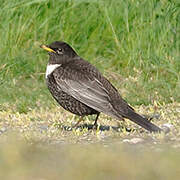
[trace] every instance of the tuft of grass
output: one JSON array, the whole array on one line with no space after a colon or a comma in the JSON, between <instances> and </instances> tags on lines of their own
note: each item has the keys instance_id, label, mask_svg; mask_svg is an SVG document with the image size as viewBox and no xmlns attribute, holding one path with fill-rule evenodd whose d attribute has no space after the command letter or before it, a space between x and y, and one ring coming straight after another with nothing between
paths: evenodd
<instances>
[{"instance_id":1,"label":"tuft of grass","mask_svg":"<svg viewBox=\"0 0 180 180\"><path fill-rule=\"evenodd\" d=\"M39 44L44 43L48 44L56 40L62 40L67 42L74 47L80 56L86 59L102 71L122 93L129 103L135 104L149 104L156 100L160 102L170 103L174 100L179 101L180 82L179 39L179 23L178 19L179 11L179 5L177 1L167 1L148 0L142 1L138 0L134 1L129 0L125 1L121 0L93 1L60 1L36 0L32 1L26 0L19 2L12 0L1 0L0 21L0 37L1 41L0 46L0 103L8 102L13 105L16 104L18 112L27 112L29 108L37 107L38 102L41 104L52 104L45 86L44 77L45 68L48 60L47 54L39 48Z\"/></svg>"}]
</instances>

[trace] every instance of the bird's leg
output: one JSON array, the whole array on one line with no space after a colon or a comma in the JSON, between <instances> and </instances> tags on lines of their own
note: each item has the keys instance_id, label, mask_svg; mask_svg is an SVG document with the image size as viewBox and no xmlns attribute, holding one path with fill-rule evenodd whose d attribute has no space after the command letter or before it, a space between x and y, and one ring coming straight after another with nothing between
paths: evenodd
<instances>
[{"instance_id":1,"label":"bird's leg","mask_svg":"<svg viewBox=\"0 0 180 180\"><path fill-rule=\"evenodd\" d=\"M100 113L99 111L96 117L95 121L93 125L95 127L97 127L97 121L100 114Z\"/></svg>"},{"instance_id":2,"label":"bird's leg","mask_svg":"<svg viewBox=\"0 0 180 180\"><path fill-rule=\"evenodd\" d=\"M85 116L81 116L77 123L74 125L73 124L73 128L77 127L79 124L79 123L83 121L83 117Z\"/></svg>"}]
</instances>

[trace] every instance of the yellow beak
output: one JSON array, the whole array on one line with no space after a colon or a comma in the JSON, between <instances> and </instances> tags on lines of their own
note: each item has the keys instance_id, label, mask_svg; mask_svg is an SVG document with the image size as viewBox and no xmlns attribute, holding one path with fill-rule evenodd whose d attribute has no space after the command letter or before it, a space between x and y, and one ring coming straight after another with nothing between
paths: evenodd
<instances>
[{"instance_id":1,"label":"yellow beak","mask_svg":"<svg viewBox=\"0 0 180 180\"><path fill-rule=\"evenodd\" d=\"M50 48L45 45L40 45L40 47L46 50L46 51L56 53L53 49Z\"/></svg>"}]
</instances>

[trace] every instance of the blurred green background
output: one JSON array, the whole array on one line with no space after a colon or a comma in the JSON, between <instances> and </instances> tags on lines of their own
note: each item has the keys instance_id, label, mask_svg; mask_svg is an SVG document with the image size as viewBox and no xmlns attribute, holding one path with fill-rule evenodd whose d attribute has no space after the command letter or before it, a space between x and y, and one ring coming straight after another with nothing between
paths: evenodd
<instances>
[{"instance_id":1,"label":"blurred green background","mask_svg":"<svg viewBox=\"0 0 180 180\"><path fill-rule=\"evenodd\" d=\"M169 179L174 180L180 177L179 171L180 123L180 48L180 4L178 0L77 0L0 0L0 104L0 179L36 180L57 179L127 179L164 180ZM117 88L125 99L132 105L138 108L139 112L147 114L157 112L161 114L160 119L154 121L158 126L167 123L172 123L174 129L168 135L162 134L154 135L140 132L134 124L136 131L131 133L125 132L115 132L111 130L107 132L85 130L81 131L75 130L68 132L61 130L60 125L66 123L71 126L73 120L72 115L59 108L51 96L45 84L45 72L48 61L48 55L38 45L47 44L57 40L63 40L70 44L79 55L97 67ZM100 120L101 124L109 125L112 121L107 116L101 115Z\"/></svg>"},{"instance_id":2,"label":"blurred green background","mask_svg":"<svg viewBox=\"0 0 180 180\"><path fill-rule=\"evenodd\" d=\"M179 49L180 45L179 26L179 5L178 1L158 0L145 0L141 1L135 0L113 0L99 1L77 0L73 1L37 0L31 1L1 0L0 22L0 50L1 54L0 59L0 103L2 104L7 102L13 105L18 112L26 112L30 109L38 107L38 104L51 106L52 100L45 84L44 77L48 56L46 52L39 48L39 44L43 43L47 44L57 40L62 40L68 42L77 52L81 56L93 64L118 88L125 99L133 105L150 104L155 100L161 103L163 102L168 103L174 100L180 100L180 70Z\"/></svg>"}]
</instances>

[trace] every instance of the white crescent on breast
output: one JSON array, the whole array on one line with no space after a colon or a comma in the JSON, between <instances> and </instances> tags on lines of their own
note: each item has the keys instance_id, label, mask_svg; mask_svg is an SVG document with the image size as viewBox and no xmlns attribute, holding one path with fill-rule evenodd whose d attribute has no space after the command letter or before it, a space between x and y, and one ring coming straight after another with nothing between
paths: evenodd
<instances>
[{"instance_id":1,"label":"white crescent on breast","mask_svg":"<svg viewBox=\"0 0 180 180\"><path fill-rule=\"evenodd\" d=\"M61 64L48 64L46 70L46 74L45 76L47 79L48 75L49 75L57 68L61 66Z\"/></svg>"}]
</instances>

